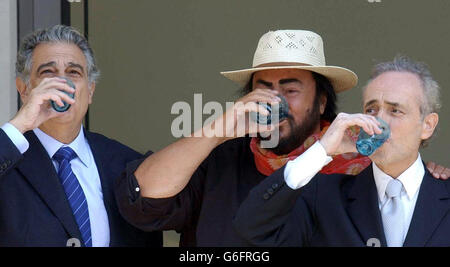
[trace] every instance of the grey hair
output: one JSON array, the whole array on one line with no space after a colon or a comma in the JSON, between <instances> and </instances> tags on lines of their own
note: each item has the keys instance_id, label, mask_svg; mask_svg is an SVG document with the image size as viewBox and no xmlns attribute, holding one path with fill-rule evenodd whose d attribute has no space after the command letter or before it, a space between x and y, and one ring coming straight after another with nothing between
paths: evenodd
<instances>
[{"instance_id":1,"label":"grey hair","mask_svg":"<svg viewBox=\"0 0 450 267\"><path fill-rule=\"evenodd\" d=\"M415 61L408 57L401 55L397 55L393 61L380 63L375 66L368 84L383 73L392 71L399 72L406 72L414 74L420 79L422 86L424 96L420 107L420 111L422 116L422 120L428 115L432 113L438 113L442 106L440 98L440 86L436 80L433 77L428 67L425 63ZM422 143L422 147L426 147L428 143L425 139Z\"/></svg>"},{"instance_id":2,"label":"grey hair","mask_svg":"<svg viewBox=\"0 0 450 267\"><path fill-rule=\"evenodd\" d=\"M393 61L380 63L375 66L372 73L369 83L376 78L382 74L386 72L394 71L399 72L408 72L414 74L419 78L421 82L424 95L424 100L421 105L420 110L423 116L424 117L431 113L438 113L441 107L440 96L440 87L438 83L432 76L430 71L428 67L425 63L415 61L405 56L399 55L395 57Z\"/></svg>"},{"instance_id":3,"label":"grey hair","mask_svg":"<svg viewBox=\"0 0 450 267\"><path fill-rule=\"evenodd\" d=\"M20 78L27 83L29 83L32 66L32 58L34 49L40 44L45 43L64 43L73 44L80 48L86 58L87 64L87 71L89 82L97 82L100 76L100 72L97 66L93 51L86 38L82 35L73 27L62 25L56 25L51 27L33 32L24 38L17 53L16 72L16 76Z\"/></svg>"}]
</instances>

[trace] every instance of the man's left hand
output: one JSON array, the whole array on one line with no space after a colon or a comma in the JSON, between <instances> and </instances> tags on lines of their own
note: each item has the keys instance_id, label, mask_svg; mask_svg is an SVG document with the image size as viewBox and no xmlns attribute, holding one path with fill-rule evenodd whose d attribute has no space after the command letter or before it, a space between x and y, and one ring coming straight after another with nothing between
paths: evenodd
<instances>
[{"instance_id":1,"label":"man's left hand","mask_svg":"<svg viewBox=\"0 0 450 267\"><path fill-rule=\"evenodd\" d=\"M433 162L428 162L427 164L427 168L434 177L438 179L447 180L449 177L450 179L450 168L446 168Z\"/></svg>"}]
</instances>

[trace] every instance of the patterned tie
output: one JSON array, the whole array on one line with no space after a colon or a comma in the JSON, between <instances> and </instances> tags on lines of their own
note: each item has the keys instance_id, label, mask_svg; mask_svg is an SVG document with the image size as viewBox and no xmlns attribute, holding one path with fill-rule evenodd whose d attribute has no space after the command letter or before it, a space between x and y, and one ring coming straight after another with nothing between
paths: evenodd
<instances>
[{"instance_id":1,"label":"patterned tie","mask_svg":"<svg viewBox=\"0 0 450 267\"><path fill-rule=\"evenodd\" d=\"M92 242L90 221L87 201L84 193L75 174L73 173L70 162L77 157L76 153L69 147L63 147L57 151L53 158L59 165L58 175L63 186L70 205L81 234L84 243L86 247L92 247Z\"/></svg>"},{"instance_id":2,"label":"patterned tie","mask_svg":"<svg viewBox=\"0 0 450 267\"><path fill-rule=\"evenodd\" d=\"M404 212L402 204L400 201L400 196L403 185L399 180L393 179L388 183L386 190L386 195L388 199L381 209L384 230L388 247L403 247L404 227Z\"/></svg>"}]
</instances>

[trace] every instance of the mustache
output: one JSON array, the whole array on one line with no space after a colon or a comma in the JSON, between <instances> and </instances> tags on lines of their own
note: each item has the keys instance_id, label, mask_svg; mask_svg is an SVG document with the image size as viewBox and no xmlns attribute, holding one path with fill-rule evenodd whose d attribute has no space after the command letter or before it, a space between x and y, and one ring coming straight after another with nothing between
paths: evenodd
<instances>
[{"instance_id":1,"label":"mustache","mask_svg":"<svg viewBox=\"0 0 450 267\"><path fill-rule=\"evenodd\" d=\"M293 125L291 124L296 122L295 121L294 117L290 114L289 114L282 120L278 122L280 123L284 121L288 121L291 126Z\"/></svg>"},{"instance_id":2,"label":"mustache","mask_svg":"<svg viewBox=\"0 0 450 267\"><path fill-rule=\"evenodd\" d=\"M292 121L294 121L294 117L290 114L288 114L286 119Z\"/></svg>"},{"instance_id":3,"label":"mustache","mask_svg":"<svg viewBox=\"0 0 450 267\"><path fill-rule=\"evenodd\" d=\"M294 117L290 114L289 113L285 120L287 120L289 124L291 129L293 129L295 126L295 121Z\"/></svg>"},{"instance_id":4,"label":"mustache","mask_svg":"<svg viewBox=\"0 0 450 267\"><path fill-rule=\"evenodd\" d=\"M294 117L290 114L288 114L283 120L278 123L278 124L282 123L283 121L287 121L289 125L290 129L295 129L296 127L294 126L296 126ZM257 137L258 139L263 140L269 140L271 138L270 136L266 137L262 137L258 132ZM279 125L275 128L275 131L279 130L276 128L278 127L279 129Z\"/></svg>"}]
</instances>

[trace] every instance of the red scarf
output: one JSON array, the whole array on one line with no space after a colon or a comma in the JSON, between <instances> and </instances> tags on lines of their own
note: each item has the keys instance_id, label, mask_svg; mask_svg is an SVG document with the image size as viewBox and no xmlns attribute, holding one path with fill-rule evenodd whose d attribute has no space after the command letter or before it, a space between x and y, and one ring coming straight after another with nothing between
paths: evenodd
<instances>
[{"instance_id":1,"label":"red scarf","mask_svg":"<svg viewBox=\"0 0 450 267\"><path fill-rule=\"evenodd\" d=\"M320 139L328 129L330 125L330 123L326 121L321 121L321 132L310 136L301 146L287 155L279 156L268 150L260 148L258 139L254 137L251 141L250 147L253 152L256 166L259 172L267 176L271 175L274 172L285 165L288 161L293 160L303 153ZM365 157L357 153L348 153L333 157L333 161L323 168L319 173L326 174L340 174L357 175L371 164L371 160L367 157ZM356 139L358 134L359 129L355 128L350 129L348 133L354 139Z\"/></svg>"}]
</instances>

